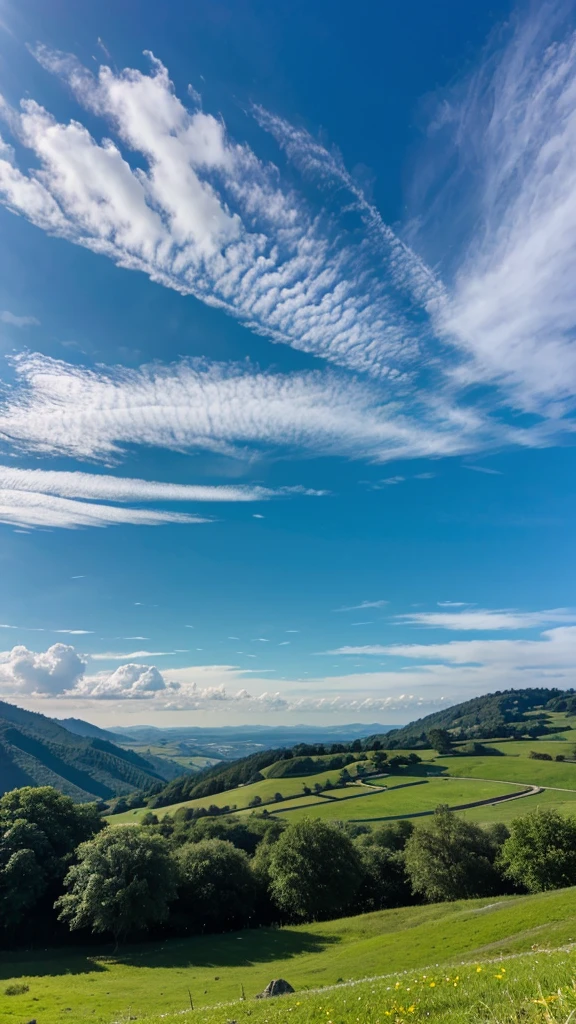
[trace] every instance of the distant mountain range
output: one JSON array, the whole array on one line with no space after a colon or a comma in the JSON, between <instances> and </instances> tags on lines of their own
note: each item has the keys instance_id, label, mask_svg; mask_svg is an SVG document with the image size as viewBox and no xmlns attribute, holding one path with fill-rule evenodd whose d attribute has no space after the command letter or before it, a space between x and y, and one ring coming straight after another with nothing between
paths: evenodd
<instances>
[{"instance_id":1,"label":"distant mountain range","mask_svg":"<svg viewBox=\"0 0 576 1024\"><path fill-rule=\"evenodd\" d=\"M276 726L251 725L216 727L201 727L189 726L166 728L150 726L115 727L116 740L127 744L181 745L181 753L204 755L228 760L252 754L265 749L291 746L300 742L334 743L361 738L376 733L385 733L393 726L355 723L343 725L315 726L306 725Z\"/></svg>"},{"instance_id":2,"label":"distant mountain range","mask_svg":"<svg viewBox=\"0 0 576 1024\"><path fill-rule=\"evenodd\" d=\"M67 718L63 719L51 719L57 724L77 735L85 737L101 739L116 743L123 743L123 737L116 733L80 719L74 718Z\"/></svg>"},{"instance_id":3,"label":"distant mountain range","mask_svg":"<svg viewBox=\"0 0 576 1024\"><path fill-rule=\"evenodd\" d=\"M65 728L62 724L40 714L26 711L6 702L0 701L0 794L22 786L50 785L78 802L99 799L104 800L140 789L149 789L156 784L161 784L187 772L179 765L161 757L144 756L122 748L111 742L107 733L79 720L73 720L76 731ZM80 727L98 731L98 735L81 735Z\"/></svg>"}]
</instances>

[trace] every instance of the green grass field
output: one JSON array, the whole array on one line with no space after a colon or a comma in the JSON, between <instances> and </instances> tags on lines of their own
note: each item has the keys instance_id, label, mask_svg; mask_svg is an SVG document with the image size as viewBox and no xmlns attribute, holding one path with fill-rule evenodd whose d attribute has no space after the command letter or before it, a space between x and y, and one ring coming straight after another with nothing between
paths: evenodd
<instances>
[{"instance_id":1,"label":"green grass field","mask_svg":"<svg viewBox=\"0 0 576 1024\"><path fill-rule=\"evenodd\" d=\"M476 962L531 950L535 947L558 947L576 940L576 888L531 896L486 899L385 911L342 920L276 929L265 929L126 947L116 956L111 956L111 947L4 953L0 965L0 1019L3 1024L21 1024L33 1018L40 1024L82 1023L109 1024L130 1019L159 1021L162 1013L175 1022L189 1005L188 988L198 1009L189 1019L223 1024L232 1018L240 1023L249 1013L265 1024L276 1022L275 1013L287 1013L301 998L261 1006L251 1000L272 978L285 977L298 992L374 976L431 968L436 979L444 976L438 965L458 964L456 973L462 974L461 962ZM240 997L242 985L248 1000L230 1009L207 1009ZM396 993L394 981L375 990L379 1008L384 991ZM333 1004L311 995L312 1021L318 1005L332 1008ZM5 995L6 989L15 984L28 985L28 990L19 995ZM355 1020L342 1013L326 1024ZM361 1024L368 1018L362 1006ZM403 973L400 984L408 984Z\"/></svg>"},{"instance_id":2,"label":"green grass field","mask_svg":"<svg viewBox=\"0 0 576 1024\"><path fill-rule=\"evenodd\" d=\"M272 809L275 815L286 814L291 822L308 816L323 820L360 821L376 821L399 816L419 814L424 811L432 812L440 804L457 805L516 793L517 789L508 785L489 782L463 781L448 778L428 779L417 778L405 778L401 786L395 778L396 788L385 790L374 788L374 794L361 799L331 801L322 806L315 806L309 809L299 808L288 811L280 804ZM514 801L517 807L520 801Z\"/></svg>"},{"instance_id":3,"label":"green grass field","mask_svg":"<svg viewBox=\"0 0 576 1024\"><path fill-rule=\"evenodd\" d=\"M534 760L524 756L493 757L457 757L439 758L434 762L436 766L445 768L447 774L454 776L464 776L472 778L480 778L531 784L546 787L555 787L576 790L576 763L563 763Z\"/></svg>"},{"instance_id":4,"label":"green grass field","mask_svg":"<svg viewBox=\"0 0 576 1024\"><path fill-rule=\"evenodd\" d=\"M576 762L541 761L528 757L531 750L571 756L576 740L576 721L561 713L550 716L557 731L553 737L518 741L486 740L487 744L501 751L502 756L440 757L432 750L419 750L422 763L385 778L370 780L370 787L377 791L371 795L367 786L354 785L329 791L323 797L304 795L304 786L313 789L315 783L338 782L340 768L328 769L306 776L268 778L274 766L263 769L263 780L212 797L186 801L155 810L158 818L182 808L229 807L245 813L254 797L259 797L268 812L294 820L309 816L330 820L353 820L372 821L400 815L409 816L432 810L441 802L453 806L490 798L506 792L502 787L510 782L510 794L516 786L536 785L544 788L547 792L522 800L459 812L474 820L487 823L497 821L508 822L538 805L554 808L566 813L576 810ZM137 823L148 810L143 808L112 816L110 820L116 823ZM353 779L359 767L372 768L369 752L367 761L357 761L347 767ZM361 787L369 803L363 801L359 814L359 801L350 799ZM341 755L312 756L314 762L330 760ZM422 783L391 792L403 782ZM276 792L282 794L283 802L273 802ZM399 750L390 752L390 756L411 752ZM439 776L451 777L449 782L440 780Z\"/></svg>"},{"instance_id":5,"label":"green grass field","mask_svg":"<svg viewBox=\"0 0 576 1024\"><path fill-rule=\"evenodd\" d=\"M181 807L192 808L208 807L212 805L220 807L234 806L239 810L246 808L255 797L259 797L264 802L272 801L276 792L281 793L283 797L290 798L299 795L306 801L303 791L304 784L312 788L315 782L323 783L328 779L335 784L341 771L336 769L305 777L270 779L266 779L209 797L186 801L154 810L159 818L168 813L173 813ZM136 822L148 811L147 807L112 816L108 819L118 824Z\"/></svg>"},{"instance_id":6,"label":"green grass field","mask_svg":"<svg viewBox=\"0 0 576 1024\"><path fill-rule=\"evenodd\" d=\"M409 972L340 985L316 992L299 992L272 1002L238 1001L219 1007L144 1018L144 1024L176 1024L186 1012L186 1019L199 1024L221 1024L224 1014L233 1016L235 1024L331 1024L335 1022L355 1022L365 1024L406 1024L410 1022L432 1024L516 1024L569 1024L576 1014L576 958L570 948L550 953L536 953L450 968L427 968L423 971Z\"/></svg>"}]
</instances>

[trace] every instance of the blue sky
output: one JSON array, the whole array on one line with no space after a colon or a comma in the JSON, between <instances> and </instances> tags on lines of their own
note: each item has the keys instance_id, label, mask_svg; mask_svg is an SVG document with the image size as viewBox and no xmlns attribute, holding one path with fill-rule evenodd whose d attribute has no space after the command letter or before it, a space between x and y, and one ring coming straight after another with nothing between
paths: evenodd
<instances>
[{"instance_id":1,"label":"blue sky","mask_svg":"<svg viewBox=\"0 0 576 1024\"><path fill-rule=\"evenodd\" d=\"M74 3L0 0L0 694L29 708L101 722L175 724L401 722L471 695L509 686L574 684L576 663L574 414L576 390L576 35L574 6L403 4L212 2L100 4L80 12Z\"/></svg>"}]
</instances>

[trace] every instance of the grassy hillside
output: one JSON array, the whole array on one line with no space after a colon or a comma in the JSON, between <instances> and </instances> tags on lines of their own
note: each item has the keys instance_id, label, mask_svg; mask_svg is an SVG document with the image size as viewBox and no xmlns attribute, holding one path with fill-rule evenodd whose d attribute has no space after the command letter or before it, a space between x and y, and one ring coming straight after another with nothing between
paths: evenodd
<instances>
[{"instance_id":1,"label":"grassy hillside","mask_svg":"<svg viewBox=\"0 0 576 1024\"><path fill-rule=\"evenodd\" d=\"M509 974L511 984L522 975L519 964L488 966L494 958L545 947L557 947L575 940L576 888L533 896L500 898L391 910L332 922L163 942L129 947L112 957L110 949L64 949L3 955L0 970L0 1019L7 1024L19 1024L33 1017L43 1024L60 1024L64 1020L102 1024L131 1019L178 1020L189 1005L188 988L199 1011L190 1021L244 1021L247 1016L267 1024L297 1020L300 1013L305 1021L385 1020L385 1011L401 988L404 1003L421 1007L423 1019L430 1010L446 1008L445 997L455 998L453 978L468 978L477 985L489 981L491 992L505 988L496 984ZM408 1003L406 987L412 988L405 974L377 988L372 981L366 989L366 1000L341 989L343 1002L336 1016L334 992L311 997L308 1004L303 990L359 979L417 969L426 975L426 986L420 979ZM293 999L260 1005L251 1000L273 977L285 977L299 992ZM566 955L549 960L554 976L541 975L550 992L560 979L569 982L575 959L565 969ZM225 1009L216 1005L240 997L242 985L248 1000ZM11 997L4 994L10 985L29 985L28 991ZM484 971L466 970L462 962L476 964L486 960ZM534 997L538 997L537 980L532 978ZM482 988L472 989L477 1004ZM451 993L444 978L451 977Z\"/></svg>"},{"instance_id":2,"label":"grassy hillside","mask_svg":"<svg viewBox=\"0 0 576 1024\"><path fill-rule=\"evenodd\" d=\"M487 961L476 965L458 965L447 969L437 965L422 971L387 975L358 982L341 983L327 990L296 993L270 1005L268 1001L240 1001L226 1004L226 1012L233 1013L236 1024L312 1024L319 1021L354 1021L375 1024L388 1020L403 1024L408 1021L447 1024L484 1024L487 1020L500 1024L569 1024L576 1011L574 958L567 949L549 954L537 953ZM223 1010L215 1007L196 1011L187 1019L205 1024L221 1024ZM173 1014L164 1013L143 1019L144 1024L174 1024L181 1019L182 1010Z\"/></svg>"},{"instance_id":3,"label":"grassy hillside","mask_svg":"<svg viewBox=\"0 0 576 1024\"><path fill-rule=\"evenodd\" d=\"M0 700L0 795L16 787L50 785L77 801L105 799L163 782L156 765L136 753L122 749L104 739L81 737L70 732L54 721L42 715L28 712Z\"/></svg>"},{"instance_id":4,"label":"grassy hillside","mask_svg":"<svg viewBox=\"0 0 576 1024\"><path fill-rule=\"evenodd\" d=\"M306 816L330 820L369 822L400 816L418 816L443 802L453 807L485 800L485 806L459 812L472 819L487 823L494 821L508 822L537 806L549 807L570 812L576 807L576 761L537 760L530 756L531 752L547 753L552 759L558 755L571 756L575 719L564 713L553 713L553 735L521 740L489 740L489 747L500 755L459 756L459 751L465 744L456 744L454 755L441 757L430 749L419 749L420 764L398 768L390 774L385 764L380 778L368 777L365 785L357 773L374 771L374 752L367 751L353 755L357 760L346 766L353 781L343 788L314 793L315 784L337 783L341 769L317 771L318 766L342 761L342 755L325 755L276 760L259 768L260 780L213 795L185 800L154 810L159 817L186 808L230 807L243 814L255 798L259 798L267 813L294 821ZM529 786L541 787L543 792L505 803L495 799L507 793L512 796ZM136 822L145 814L146 808L113 817L114 822ZM234 765L217 774L216 778L233 778L240 768ZM389 757L410 754L408 749L389 752ZM313 770L308 774L302 775L303 766ZM197 784L191 779L187 784L190 789ZM278 792L283 801L273 800Z\"/></svg>"}]
</instances>

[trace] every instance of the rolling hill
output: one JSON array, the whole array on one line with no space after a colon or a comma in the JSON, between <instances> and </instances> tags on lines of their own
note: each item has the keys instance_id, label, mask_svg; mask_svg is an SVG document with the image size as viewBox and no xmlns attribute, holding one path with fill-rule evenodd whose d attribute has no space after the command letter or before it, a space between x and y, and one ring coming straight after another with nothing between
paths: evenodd
<instances>
[{"instance_id":1,"label":"rolling hill","mask_svg":"<svg viewBox=\"0 0 576 1024\"><path fill-rule=\"evenodd\" d=\"M106 739L82 736L71 732L55 721L42 715L24 710L0 700L0 794L22 786L50 785L78 802L100 799L104 800L141 789L149 790L154 786L160 787L176 773L182 774L181 766L163 765L161 758L149 758L121 748Z\"/></svg>"},{"instance_id":2,"label":"rolling hill","mask_svg":"<svg viewBox=\"0 0 576 1024\"><path fill-rule=\"evenodd\" d=\"M63 719L52 719L56 724L61 726L70 732L83 737L103 739L121 745L122 743L122 737L118 734L94 725L81 719L72 717Z\"/></svg>"},{"instance_id":3,"label":"rolling hill","mask_svg":"<svg viewBox=\"0 0 576 1024\"><path fill-rule=\"evenodd\" d=\"M549 731L546 721L550 712L567 710L567 702L574 696L573 691L562 691L557 689L528 688L503 691L476 697L416 720L401 728L382 734L368 737L364 743L367 750L377 738L385 749L426 746L428 733L432 729L445 729L454 733L460 739L480 739L514 737L543 734Z\"/></svg>"},{"instance_id":4,"label":"rolling hill","mask_svg":"<svg viewBox=\"0 0 576 1024\"><path fill-rule=\"evenodd\" d=\"M0 1018L8 1024L20 1024L34 1015L43 1024L59 1024L68 1018L75 1024L103 1024L136 1019L146 1024L176 1024L184 1019L201 1024L223 1024L230 1019L242 1024L312 1024L361 1020L365 1024L402 1021L456 1023L491 1021L551 1024L569 1017L535 1016L540 986L545 994L570 984L574 976L576 888L527 896L489 898L387 910L328 922L172 939L126 947L113 955L110 945L21 951L3 954L0 970ZM272 978L286 978L296 990L296 995L262 1001L253 999ZM512 1017L510 994L527 1010ZM415 1013L390 1012L396 999ZM22 988L18 996L3 995L9 984ZM487 1003L500 1010L499 1014L487 1012Z\"/></svg>"}]
</instances>

